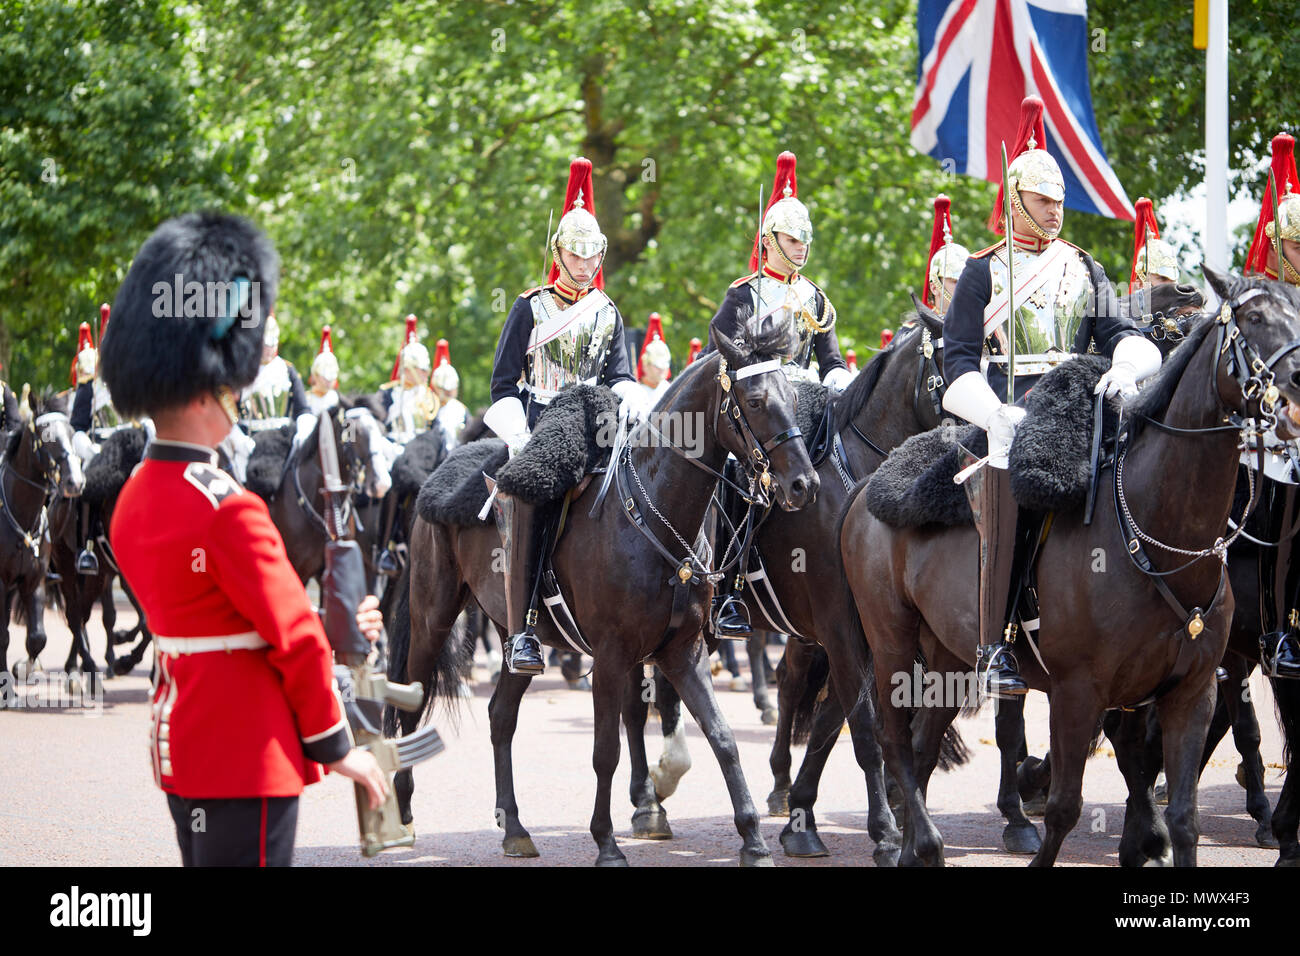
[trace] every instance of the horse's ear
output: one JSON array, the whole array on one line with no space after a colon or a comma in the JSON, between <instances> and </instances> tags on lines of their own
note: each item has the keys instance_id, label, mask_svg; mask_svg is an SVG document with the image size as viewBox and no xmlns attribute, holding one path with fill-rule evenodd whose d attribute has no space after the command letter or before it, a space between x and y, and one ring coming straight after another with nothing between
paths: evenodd
<instances>
[{"instance_id":1,"label":"horse's ear","mask_svg":"<svg viewBox=\"0 0 1300 956\"><path fill-rule=\"evenodd\" d=\"M918 318L929 331L934 338L942 337L943 329L943 318L919 300L913 291L911 296Z\"/></svg>"},{"instance_id":2,"label":"horse's ear","mask_svg":"<svg viewBox=\"0 0 1300 956\"><path fill-rule=\"evenodd\" d=\"M718 329L712 329L710 334L719 352L733 369L739 367L743 363L744 359L732 339Z\"/></svg>"},{"instance_id":3,"label":"horse's ear","mask_svg":"<svg viewBox=\"0 0 1300 956\"><path fill-rule=\"evenodd\" d=\"M1234 288L1239 280L1229 274L1220 273L1207 264L1203 263L1202 268L1204 274L1211 287L1222 301L1231 300Z\"/></svg>"}]
</instances>

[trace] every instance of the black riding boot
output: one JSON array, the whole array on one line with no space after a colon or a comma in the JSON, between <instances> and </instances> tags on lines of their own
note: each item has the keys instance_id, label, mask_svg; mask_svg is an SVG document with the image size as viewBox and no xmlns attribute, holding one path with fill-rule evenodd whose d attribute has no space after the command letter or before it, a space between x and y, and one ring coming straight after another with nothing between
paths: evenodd
<instances>
[{"instance_id":1,"label":"black riding boot","mask_svg":"<svg viewBox=\"0 0 1300 956\"><path fill-rule=\"evenodd\" d=\"M1264 673L1273 678L1300 679L1300 641L1296 638L1300 627L1300 576L1291 572L1293 539L1280 540L1295 523L1297 492L1296 486L1283 484L1259 475L1258 479L1266 484L1261 493L1262 503L1267 515L1267 526L1263 541L1279 541L1277 548L1259 548L1261 619L1264 631L1260 638L1260 660Z\"/></svg>"},{"instance_id":2,"label":"black riding boot","mask_svg":"<svg viewBox=\"0 0 1300 956\"><path fill-rule=\"evenodd\" d=\"M382 549L376 561L376 571L390 577L397 577L400 572L397 542L393 540L397 507L396 495L391 489L384 499L380 540Z\"/></svg>"},{"instance_id":3,"label":"black riding boot","mask_svg":"<svg viewBox=\"0 0 1300 956\"><path fill-rule=\"evenodd\" d=\"M739 640L745 640L753 634L748 607L741 596L749 554L742 554L733 573L720 582L714 597L711 612L716 637ZM744 503L736 491L724 483L719 484L719 497L726 520L719 516L715 541L715 555L723 556L733 538L734 530L745 517ZM737 462L729 458L723 470L727 478L738 483L742 479ZM733 547L739 547L744 535L742 530L740 538Z\"/></svg>"},{"instance_id":4,"label":"black riding boot","mask_svg":"<svg viewBox=\"0 0 1300 956\"><path fill-rule=\"evenodd\" d=\"M1020 674L1013 648L1016 627L1008 608L1014 566L1018 507L1011 495L1009 470L985 466L967 481L967 490L980 540L980 582L979 587L980 645L977 651L976 674L981 696L1010 698L1025 694L1028 688Z\"/></svg>"},{"instance_id":5,"label":"black riding boot","mask_svg":"<svg viewBox=\"0 0 1300 956\"><path fill-rule=\"evenodd\" d=\"M90 502L82 500L81 505L81 519L80 526L84 535L83 547L77 556L75 566L78 574L92 576L97 575L100 569L98 559L94 551L94 535L90 520Z\"/></svg>"},{"instance_id":6,"label":"black riding boot","mask_svg":"<svg viewBox=\"0 0 1300 956\"><path fill-rule=\"evenodd\" d=\"M511 673L533 676L543 673L544 665L540 642L536 636L537 611L536 606L537 584L551 509L545 506L534 506L505 495L498 495L496 501L506 560L506 583L507 629L511 635L504 647L504 664Z\"/></svg>"}]
</instances>

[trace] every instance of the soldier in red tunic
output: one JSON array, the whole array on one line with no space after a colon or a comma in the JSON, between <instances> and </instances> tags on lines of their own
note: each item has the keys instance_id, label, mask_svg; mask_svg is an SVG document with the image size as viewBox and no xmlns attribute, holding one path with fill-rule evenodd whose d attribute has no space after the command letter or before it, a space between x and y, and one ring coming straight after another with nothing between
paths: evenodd
<instances>
[{"instance_id":1,"label":"soldier in red tunic","mask_svg":"<svg viewBox=\"0 0 1300 956\"><path fill-rule=\"evenodd\" d=\"M321 778L320 764L366 785L374 807L386 796L384 775L371 753L355 749L333 677L331 652L319 619L290 564L264 503L217 466L215 448L237 420L236 396L257 375L265 315L274 304L279 262L270 243L249 221L205 212L164 222L142 247L116 298L113 325L102 342L102 372L122 416L152 416L157 431L143 462L122 489L109 534L121 568L142 605L158 651L150 733L150 755L155 782L166 793L184 865L290 865L299 797L304 786ZM377 634L381 621L369 600L357 617L362 630Z\"/></svg>"}]
</instances>

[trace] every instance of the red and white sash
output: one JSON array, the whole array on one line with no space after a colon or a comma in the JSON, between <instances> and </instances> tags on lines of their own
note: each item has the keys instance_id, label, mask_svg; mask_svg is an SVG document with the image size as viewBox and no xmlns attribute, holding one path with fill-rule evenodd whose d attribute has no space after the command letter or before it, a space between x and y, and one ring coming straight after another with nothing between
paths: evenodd
<instances>
[{"instance_id":1,"label":"red and white sash","mask_svg":"<svg viewBox=\"0 0 1300 956\"><path fill-rule=\"evenodd\" d=\"M583 322L611 300L599 289L593 289L576 303L557 315L550 317L531 330L527 351L531 352L560 335L577 323Z\"/></svg>"},{"instance_id":2,"label":"red and white sash","mask_svg":"<svg viewBox=\"0 0 1300 956\"><path fill-rule=\"evenodd\" d=\"M1015 261L1014 292L1017 302L1023 302L1040 289L1049 286L1054 289L1058 286L1069 263L1073 248L1067 243L1055 240L1031 261ZM1005 290L992 296L984 312L984 337L992 335L1007 319L1008 298Z\"/></svg>"}]
</instances>

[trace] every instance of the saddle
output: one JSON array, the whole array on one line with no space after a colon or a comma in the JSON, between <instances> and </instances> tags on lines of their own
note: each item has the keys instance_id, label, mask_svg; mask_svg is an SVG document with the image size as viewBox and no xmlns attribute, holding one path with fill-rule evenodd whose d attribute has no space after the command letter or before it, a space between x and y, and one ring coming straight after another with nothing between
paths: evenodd
<instances>
[{"instance_id":1,"label":"saddle","mask_svg":"<svg viewBox=\"0 0 1300 956\"><path fill-rule=\"evenodd\" d=\"M1020 507L1035 512L1072 512L1088 507L1102 463L1099 457L1106 433L1113 434L1118 416L1114 406L1103 403L1101 429L1095 427L1096 402L1093 389L1110 364L1103 356L1085 355L1056 367L1036 383L1022 402L1028 414L1018 429L1009 455L1012 493ZM952 480L962 466L962 447L977 457L987 453L987 438L982 429L972 425L957 427L947 424L911 438L894 450L870 478L864 491L871 514L896 528L968 526L974 522L964 489Z\"/></svg>"},{"instance_id":2,"label":"saddle","mask_svg":"<svg viewBox=\"0 0 1300 956\"><path fill-rule=\"evenodd\" d=\"M494 477L501 492L534 505L558 501L581 483L585 476L604 470L607 465L617 418L618 400L606 386L574 385L566 388L546 408L525 448L513 458L509 458L505 442L496 438L479 439L457 447L424 481L417 499L417 513L427 521L460 526L491 523L491 517L478 518L488 493L483 476Z\"/></svg>"}]
</instances>

